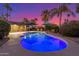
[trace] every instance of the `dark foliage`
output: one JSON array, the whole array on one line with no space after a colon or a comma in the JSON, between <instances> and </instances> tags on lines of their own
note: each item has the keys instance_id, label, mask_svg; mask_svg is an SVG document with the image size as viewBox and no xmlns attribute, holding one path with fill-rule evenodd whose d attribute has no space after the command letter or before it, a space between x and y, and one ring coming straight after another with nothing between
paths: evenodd
<instances>
[{"instance_id":1,"label":"dark foliage","mask_svg":"<svg viewBox=\"0 0 79 59\"><path fill-rule=\"evenodd\" d=\"M45 27L45 29L50 31L53 30L54 30L55 33L59 32L59 27L55 24L46 24Z\"/></svg>"},{"instance_id":2,"label":"dark foliage","mask_svg":"<svg viewBox=\"0 0 79 59\"><path fill-rule=\"evenodd\" d=\"M60 32L62 35L74 37L79 37L79 21L71 21L66 24L63 24L60 29Z\"/></svg>"},{"instance_id":3,"label":"dark foliage","mask_svg":"<svg viewBox=\"0 0 79 59\"><path fill-rule=\"evenodd\" d=\"M0 21L0 39L3 39L5 37L3 36L8 36L9 33L11 28L9 23L5 21L1 20Z\"/></svg>"}]
</instances>

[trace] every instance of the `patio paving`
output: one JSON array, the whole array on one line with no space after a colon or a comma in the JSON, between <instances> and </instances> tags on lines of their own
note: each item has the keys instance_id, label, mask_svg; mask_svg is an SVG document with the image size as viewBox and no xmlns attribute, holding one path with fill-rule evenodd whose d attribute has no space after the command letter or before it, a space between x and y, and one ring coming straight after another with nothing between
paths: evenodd
<instances>
[{"instance_id":1,"label":"patio paving","mask_svg":"<svg viewBox=\"0 0 79 59\"><path fill-rule=\"evenodd\" d=\"M72 40L70 40L70 38L59 36L61 35L56 36L58 35L53 35L61 38L62 38L62 39L67 41L68 43L68 48L65 49L60 51L51 52L43 53L39 53L33 52L23 49L21 45L20 44L20 40L21 42L20 36L23 34L10 34L9 37L10 38L5 44L0 47L0 57L1 55L4 56L79 56L79 44ZM79 39L78 37L77 39ZM75 39L75 38L74 37L74 39Z\"/></svg>"}]
</instances>

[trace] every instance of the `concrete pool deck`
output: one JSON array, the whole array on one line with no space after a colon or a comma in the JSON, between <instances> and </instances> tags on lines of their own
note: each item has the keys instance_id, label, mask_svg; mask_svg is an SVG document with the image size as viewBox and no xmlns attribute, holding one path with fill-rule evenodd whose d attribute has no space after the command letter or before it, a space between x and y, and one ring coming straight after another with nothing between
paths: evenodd
<instances>
[{"instance_id":1,"label":"concrete pool deck","mask_svg":"<svg viewBox=\"0 0 79 59\"><path fill-rule=\"evenodd\" d=\"M70 40L70 38L59 36L61 35L53 35L63 39L64 41L65 39L68 43L68 48L65 49L60 51L51 52L43 53L39 53L33 52L23 49L21 45L20 44L20 39L21 41L20 37L22 34L23 33L19 34L20 33L16 34L10 34L9 37L10 38L5 44L0 47L0 57L1 55L4 56L79 56L79 44L72 40ZM77 39L79 39L78 37Z\"/></svg>"}]
</instances>

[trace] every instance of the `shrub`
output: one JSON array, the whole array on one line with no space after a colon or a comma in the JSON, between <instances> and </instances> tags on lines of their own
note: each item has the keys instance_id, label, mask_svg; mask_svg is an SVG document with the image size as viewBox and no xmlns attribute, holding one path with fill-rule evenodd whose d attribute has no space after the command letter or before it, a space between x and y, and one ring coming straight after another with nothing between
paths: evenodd
<instances>
[{"instance_id":1,"label":"shrub","mask_svg":"<svg viewBox=\"0 0 79 59\"><path fill-rule=\"evenodd\" d=\"M59 32L59 27L55 24L46 24L45 27L46 30L51 30L49 31L54 30L55 33Z\"/></svg>"},{"instance_id":2,"label":"shrub","mask_svg":"<svg viewBox=\"0 0 79 59\"><path fill-rule=\"evenodd\" d=\"M55 25L54 30L55 28L55 33L58 33L59 31L59 26Z\"/></svg>"},{"instance_id":3,"label":"shrub","mask_svg":"<svg viewBox=\"0 0 79 59\"><path fill-rule=\"evenodd\" d=\"M45 24L45 29L48 30L52 30L53 28L52 24Z\"/></svg>"},{"instance_id":4,"label":"shrub","mask_svg":"<svg viewBox=\"0 0 79 59\"><path fill-rule=\"evenodd\" d=\"M63 24L60 29L60 34L67 36L75 37L79 37L79 21L71 21L66 24Z\"/></svg>"},{"instance_id":5,"label":"shrub","mask_svg":"<svg viewBox=\"0 0 79 59\"><path fill-rule=\"evenodd\" d=\"M10 29L11 28L9 23L5 21L1 20L0 21L0 39L3 39L5 35L6 37L9 33Z\"/></svg>"}]
</instances>

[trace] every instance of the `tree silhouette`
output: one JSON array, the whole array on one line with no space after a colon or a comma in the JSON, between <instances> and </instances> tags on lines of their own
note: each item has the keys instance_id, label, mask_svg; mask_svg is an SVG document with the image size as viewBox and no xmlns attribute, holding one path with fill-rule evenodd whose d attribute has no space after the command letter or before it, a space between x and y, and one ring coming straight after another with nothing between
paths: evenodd
<instances>
[{"instance_id":1,"label":"tree silhouette","mask_svg":"<svg viewBox=\"0 0 79 59\"><path fill-rule=\"evenodd\" d=\"M56 14L58 18L59 16L59 26L61 27L62 16L64 16L62 14L66 12L66 13L70 13L73 17L74 16L76 15L68 8L66 4L61 4L61 6L60 4L58 8L51 9L50 12L50 16L51 18L55 16Z\"/></svg>"},{"instance_id":2,"label":"tree silhouette","mask_svg":"<svg viewBox=\"0 0 79 59\"><path fill-rule=\"evenodd\" d=\"M46 8L46 10L42 11L41 16L42 16L42 20L43 20L45 24L48 23L49 17L49 12Z\"/></svg>"},{"instance_id":3,"label":"tree silhouette","mask_svg":"<svg viewBox=\"0 0 79 59\"><path fill-rule=\"evenodd\" d=\"M11 13L13 9L12 8L10 5L11 4L6 3L2 6L7 10L7 14L6 12L4 16L7 18L7 21L9 16L10 18L10 13Z\"/></svg>"}]
</instances>

